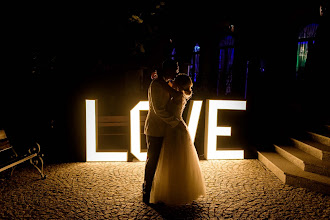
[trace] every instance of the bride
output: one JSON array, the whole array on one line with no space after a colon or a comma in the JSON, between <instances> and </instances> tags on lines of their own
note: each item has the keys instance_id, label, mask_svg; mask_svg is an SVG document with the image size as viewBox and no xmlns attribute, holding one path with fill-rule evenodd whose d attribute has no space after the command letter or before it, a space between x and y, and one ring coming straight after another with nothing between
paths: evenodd
<instances>
[{"instance_id":1,"label":"bride","mask_svg":"<svg viewBox=\"0 0 330 220\"><path fill-rule=\"evenodd\" d=\"M189 134L187 126L183 129L178 126L173 128L168 125L164 139L163 144L159 158L157 167L152 185L150 200L151 203L164 203L170 205L180 205L190 203L197 198L206 194L204 179L200 168L199 159L193 142ZM186 125L182 118L182 114L187 102L192 97L192 88L193 84L191 78L187 75L183 74L179 74L173 83L172 88L178 91L168 105L168 111L170 111Z\"/></svg>"}]
</instances>

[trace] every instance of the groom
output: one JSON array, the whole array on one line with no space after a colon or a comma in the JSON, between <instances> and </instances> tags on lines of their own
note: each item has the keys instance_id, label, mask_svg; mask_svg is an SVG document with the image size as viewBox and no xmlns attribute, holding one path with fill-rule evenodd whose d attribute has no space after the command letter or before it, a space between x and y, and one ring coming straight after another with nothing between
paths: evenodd
<instances>
[{"instance_id":1,"label":"groom","mask_svg":"<svg viewBox=\"0 0 330 220\"><path fill-rule=\"evenodd\" d=\"M149 109L147 117L146 117L144 133L146 135L147 151L147 159L145 169L145 173L143 187L143 203L149 204L151 188L157 165L165 133L166 127L168 124L172 127L179 126L184 126L182 122L171 113L167 111L167 105L173 95L169 94L176 91L169 87L168 82L174 79L178 73L178 65L176 61L170 59L163 62L162 70L157 73L159 78L153 79L149 87L148 92Z\"/></svg>"}]
</instances>

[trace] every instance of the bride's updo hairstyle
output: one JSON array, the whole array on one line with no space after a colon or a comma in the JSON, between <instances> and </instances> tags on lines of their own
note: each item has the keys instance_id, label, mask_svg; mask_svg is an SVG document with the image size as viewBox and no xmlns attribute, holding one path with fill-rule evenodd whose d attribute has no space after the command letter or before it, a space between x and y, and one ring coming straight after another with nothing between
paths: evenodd
<instances>
[{"instance_id":1,"label":"bride's updo hairstyle","mask_svg":"<svg viewBox=\"0 0 330 220\"><path fill-rule=\"evenodd\" d=\"M192 95L192 89L193 83L190 77L187 75L183 73L180 73L175 79L175 81L174 81L176 85L181 92L182 90L184 94L190 98Z\"/></svg>"}]
</instances>

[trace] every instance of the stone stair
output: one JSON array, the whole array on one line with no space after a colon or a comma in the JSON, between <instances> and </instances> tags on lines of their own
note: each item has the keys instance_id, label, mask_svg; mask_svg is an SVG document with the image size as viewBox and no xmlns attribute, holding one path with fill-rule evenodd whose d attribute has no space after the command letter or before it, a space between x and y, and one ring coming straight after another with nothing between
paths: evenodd
<instances>
[{"instance_id":1,"label":"stone stair","mask_svg":"<svg viewBox=\"0 0 330 220\"><path fill-rule=\"evenodd\" d=\"M307 188L311 190L326 194L330 194L330 125L323 126L323 127L300 133L291 137L284 141L274 144L274 148L273 151L258 151L258 159L280 179L283 183L290 185Z\"/></svg>"}]
</instances>

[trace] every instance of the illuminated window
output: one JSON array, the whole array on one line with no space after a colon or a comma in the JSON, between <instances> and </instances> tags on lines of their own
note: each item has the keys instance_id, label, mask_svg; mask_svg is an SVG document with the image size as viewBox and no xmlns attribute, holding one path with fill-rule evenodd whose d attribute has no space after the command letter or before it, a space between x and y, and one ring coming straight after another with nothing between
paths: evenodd
<instances>
[{"instance_id":1,"label":"illuminated window","mask_svg":"<svg viewBox=\"0 0 330 220\"><path fill-rule=\"evenodd\" d=\"M174 60L175 60L176 50L174 47L171 52L171 59Z\"/></svg>"},{"instance_id":2,"label":"illuminated window","mask_svg":"<svg viewBox=\"0 0 330 220\"><path fill-rule=\"evenodd\" d=\"M175 60L176 58L176 50L175 45L172 39L169 39L168 51L168 55L170 59Z\"/></svg>"},{"instance_id":3,"label":"illuminated window","mask_svg":"<svg viewBox=\"0 0 330 220\"><path fill-rule=\"evenodd\" d=\"M219 48L220 48L219 55L219 69L217 81L217 95L221 94L220 93L220 88L225 88L225 95L231 94L232 90L232 74L233 74L232 70L234 58L234 39L231 35L227 35L220 41ZM225 86L221 85L221 80L225 82Z\"/></svg>"},{"instance_id":4,"label":"illuminated window","mask_svg":"<svg viewBox=\"0 0 330 220\"><path fill-rule=\"evenodd\" d=\"M296 74L298 77L298 73L304 70L307 58L308 52L308 51L310 48L314 43L315 36L317 28L318 28L318 24L310 24L306 26L300 31L300 32L298 36L297 58L296 67Z\"/></svg>"},{"instance_id":5,"label":"illuminated window","mask_svg":"<svg viewBox=\"0 0 330 220\"><path fill-rule=\"evenodd\" d=\"M189 68L188 70L189 76L194 80L192 81L196 82L199 75L199 65L200 51L200 47L198 43L196 43L195 47L194 45L193 54L191 60L191 65L187 68Z\"/></svg>"}]
</instances>

